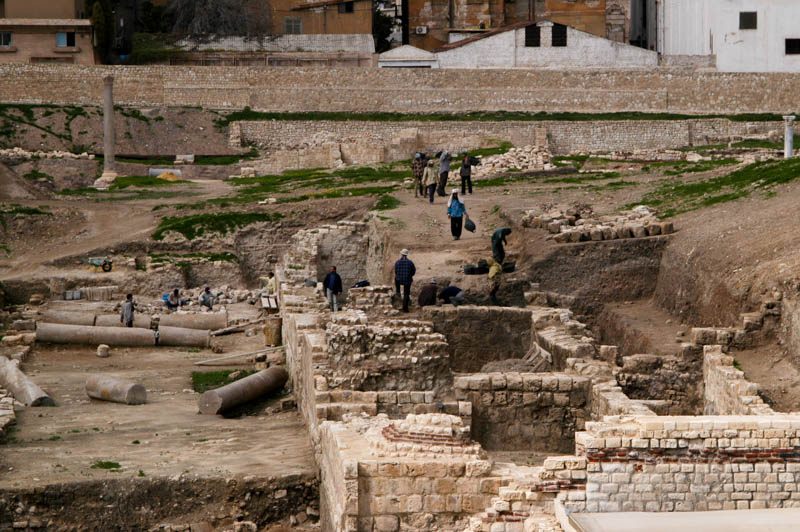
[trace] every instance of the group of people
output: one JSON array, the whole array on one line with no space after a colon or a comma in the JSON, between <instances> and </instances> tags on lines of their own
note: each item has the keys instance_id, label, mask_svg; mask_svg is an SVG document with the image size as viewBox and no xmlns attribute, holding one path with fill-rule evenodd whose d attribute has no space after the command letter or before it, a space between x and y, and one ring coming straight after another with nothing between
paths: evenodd
<instances>
[{"instance_id":1,"label":"group of people","mask_svg":"<svg viewBox=\"0 0 800 532\"><path fill-rule=\"evenodd\" d=\"M438 188L439 195L444 197L453 158L446 149L433 157L428 153L416 153L411 163L414 180L414 189L415 197L428 197L432 205ZM465 151L461 151L459 155L461 159L459 173L461 180L461 195L472 194L472 167L481 163L479 159L471 156Z\"/></svg>"}]
</instances>

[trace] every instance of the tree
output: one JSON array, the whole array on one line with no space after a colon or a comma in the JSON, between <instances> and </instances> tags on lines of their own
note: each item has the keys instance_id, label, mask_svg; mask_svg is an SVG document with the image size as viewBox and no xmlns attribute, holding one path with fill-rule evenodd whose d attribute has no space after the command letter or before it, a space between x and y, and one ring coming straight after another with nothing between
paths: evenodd
<instances>
[{"instance_id":1,"label":"tree","mask_svg":"<svg viewBox=\"0 0 800 532\"><path fill-rule=\"evenodd\" d=\"M91 21L93 28L95 39L95 44L99 52L100 51L105 51L108 47L109 35L108 28L106 24L106 16L102 4L98 1L93 4L92 9Z\"/></svg>"},{"instance_id":2,"label":"tree","mask_svg":"<svg viewBox=\"0 0 800 532\"><path fill-rule=\"evenodd\" d=\"M379 54L390 49L391 45L389 39L392 33L394 24L394 19L381 11L378 7L377 3L373 3L373 18L372 22L373 32L373 36L375 43L375 51Z\"/></svg>"},{"instance_id":3,"label":"tree","mask_svg":"<svg viewBox=\"0 0 800 532\"><path fill-rule=\"evenodd\" d=\"M229 35L250 35L268 32L268 11L261 1L254 4L248 0L174 0L169 4L168 13L175 17L173 32L194 35L212 34Z\"/></svg>"}]
</instances>

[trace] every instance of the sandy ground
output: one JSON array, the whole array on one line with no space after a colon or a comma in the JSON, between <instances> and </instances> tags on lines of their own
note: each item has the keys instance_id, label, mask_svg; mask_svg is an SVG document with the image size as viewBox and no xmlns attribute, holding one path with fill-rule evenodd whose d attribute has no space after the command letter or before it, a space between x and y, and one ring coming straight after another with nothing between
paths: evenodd
<instances>
[{"instance_id":1,"label":"sandy ground","mask_svg":"<svg viewBox=\"0 0 800 532\"><path fill-rule=\"evenodd\" d=\"M197 406L199 395L192 390L191 371L252 368L252 364L206 367L193 366L195 362L241 352L253 351L263 347L263 336L257 334L249 337L242 333L217 338L214 343L223 346L224 354L213 354L210 349L188 348L111 348L110 358L98 358L94 348L78 346L37 345L35 352L23 366L24 371L54 398L58 406L24 409L18 413L17 427L0 458L0 487L17 487L109 477L170 476L188 473L211 477L250 476L278 476L291 473L314 473L313 456L305 426L296 410L269 414L264 411L277 407L281 398L272 399L250 415L234 418L200 415ZM148 404L132 406L89 399L84 390L87 375L101 373L144 384L148 392ZM92 468L97 461L112 461L121 464L121 472ZM245 316L247 308L231 310L231 316Z\"/></svg>"},{"instance_id":2,"label":"sandy ground","mask_svg":"<svg viewBox=\"0 0 800 532\"><path fill-rule=\"evenodd\" d=\"M679 354L681 343L689 341L689 334L691 327L682 324L673 316L655 306L651 299L634 301L606 303L604 310L610 311L624 318L627 327L646 337L650 344L649 354L654 354L668 356Z\"/></svg>"}]
</instances>

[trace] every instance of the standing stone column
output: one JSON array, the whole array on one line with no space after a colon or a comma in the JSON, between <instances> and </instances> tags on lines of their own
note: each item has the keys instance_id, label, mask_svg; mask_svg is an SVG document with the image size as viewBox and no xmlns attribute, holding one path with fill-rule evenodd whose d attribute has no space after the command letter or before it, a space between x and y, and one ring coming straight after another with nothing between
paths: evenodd
<instances>
[{"instance_id":1,"label":"standing stone column","mask_svg":"<svg viewBox=\"0 0 800 532\"><path fill-rule=\"evenodd\" d=\"M112 75L108 75L103 78L104 84L104 166L103 177L117 177L114 171L115 153L114 107L113 94L113 83L114 79Z\"/></svg>"},{"instance_id":2,"label":"standing stone column","mask_svg":"<svg viewBox=\"0 0 800 532\"><path fill-rule=\"evenodd\" d=\"M784 145L785 159L789 159L793 157L793 126L796 116L792 115L783 116L785 123L785 140Z\"/></svg>"}]
</instances>

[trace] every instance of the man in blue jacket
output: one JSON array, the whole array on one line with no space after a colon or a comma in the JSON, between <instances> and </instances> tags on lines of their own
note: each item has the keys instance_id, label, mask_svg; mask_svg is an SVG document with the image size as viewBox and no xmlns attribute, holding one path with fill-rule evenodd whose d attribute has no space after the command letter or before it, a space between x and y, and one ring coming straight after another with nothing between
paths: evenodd
<instances>
[{"instance_id":1,"label":"man in blue jacket","mask_svg":"<svg viewBox=\"0 0 800 532\"><path fill-rule=\"evenodd\" d=\"M395 284L396 292L399 297L400 291L400 286L403 285L403 302L402 311L406 313L409 312L410 289L416 271L414 263L408 257L409 252L406 248L401 251L401 258L395 264Z\"/></svg>"},{"instance_id":2,"label":"man in blue jacket","mask_svg":"<svg viewBox=\"0 0 800 532\"><path fill-rule=\"evenodd\" d=\"M331 266L330 271L326 276L323 282L323 287L330 305L332 312L338 312L338 305L337 296L342 293L342 282L341 278L337 272L335 266Z\"/></svg>"}]
</instances>

